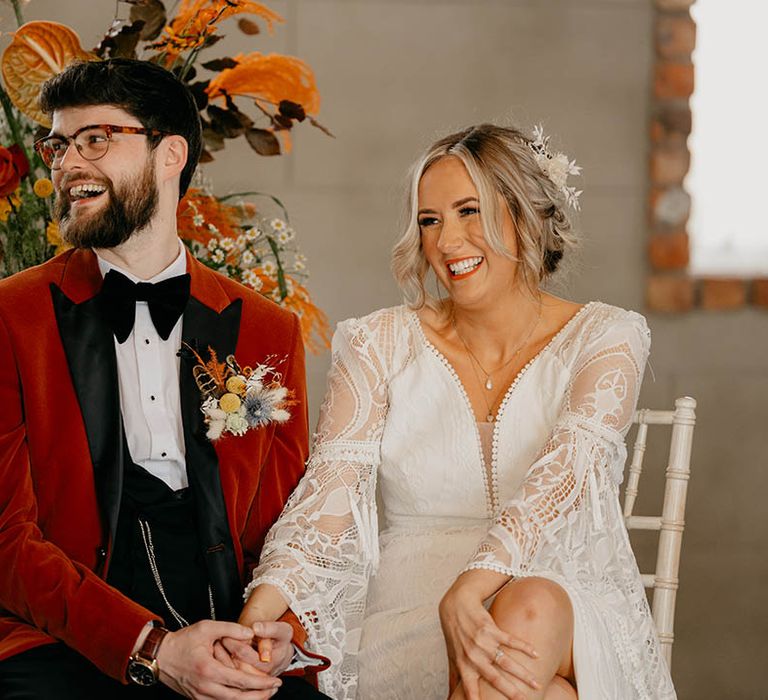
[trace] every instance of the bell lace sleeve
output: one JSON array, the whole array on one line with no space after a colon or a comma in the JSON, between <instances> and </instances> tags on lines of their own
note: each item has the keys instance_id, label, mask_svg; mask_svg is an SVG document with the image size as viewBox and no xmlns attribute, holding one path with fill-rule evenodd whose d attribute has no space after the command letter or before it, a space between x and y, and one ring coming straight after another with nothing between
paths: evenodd
<instances>
[{"instance_id":1,"label":"bell lace sleeve","mask_svg":"<svg viewBox=\"0 0 768 700\"><path fill-rule=\"evenodd\" d=\"M632 421L650 344L650 335L644 319L636 314L623 312L624 317L604 319L600 327L591 329L576 355L561 412L547 441L539 452L515 496L505 504L469 564L468 569L486 568L514 577L529 575L531 571L562 574L586 557L604 529L622 526L615 514L615 494L621 479L626 453L624 437Z\"/></svg>"},{"instance_id":2,"label":"bell lace sleeve","mask_svg":"<svg viewBox=\"0 0 768 700\"><path fill-rule=\"evenodd\" d=\"M370 571L376 566L378 555L378 534L375 490L381 438L388 407L387 377L394 350L394 313L387 309L360 320L345 321L338 326L332 342L332 364L328 377L328 386L306 472L266 539L261 558L245 596L259 583L270 583L281 591L307 632L307 648L329 658L332 666L321 674L321 687L334 698L347 697L356 676L354 666Z\"/></svg>"}]
</instances>

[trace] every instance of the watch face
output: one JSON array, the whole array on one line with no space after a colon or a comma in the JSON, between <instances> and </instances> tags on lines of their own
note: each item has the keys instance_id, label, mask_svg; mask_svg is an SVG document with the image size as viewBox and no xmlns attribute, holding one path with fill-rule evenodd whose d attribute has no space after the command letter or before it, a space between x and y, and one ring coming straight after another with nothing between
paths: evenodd
<instances>
[{"instance_id":1,"label":"watch face","mask_svg":"<svg viewBox=\"0 0 768 700\"><path fill-rule=\"evenodd\" d=\"M157 680L155 673L151 665L147 662L143 662L140 660L133 660L129 663L128 670L128 675L130 680L135 683L142 686L149 686L154 684Z\"/></svg>"}]
</instances>

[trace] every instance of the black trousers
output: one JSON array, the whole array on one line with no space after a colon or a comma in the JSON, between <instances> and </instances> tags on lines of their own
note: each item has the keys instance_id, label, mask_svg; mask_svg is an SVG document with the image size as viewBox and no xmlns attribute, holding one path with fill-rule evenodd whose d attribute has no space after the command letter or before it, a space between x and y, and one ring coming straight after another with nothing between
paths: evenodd
<instances>
[{"instance_id":1,"label":"black trousers","mask_svg":"<svg viewBox=\"0 0 768 700\"><path fill-rule=\"evenodd\" d=\"M0 661L0 700L116 700L178 700L181 696L162 684L146 688L133 685L124 685L100 672L91 662L65 645L58 643L41 646ZM303 679L294 677L282 677L283 684L277 694L273 696L275 700L329 700Z\"/></svg>"}]
</instances>

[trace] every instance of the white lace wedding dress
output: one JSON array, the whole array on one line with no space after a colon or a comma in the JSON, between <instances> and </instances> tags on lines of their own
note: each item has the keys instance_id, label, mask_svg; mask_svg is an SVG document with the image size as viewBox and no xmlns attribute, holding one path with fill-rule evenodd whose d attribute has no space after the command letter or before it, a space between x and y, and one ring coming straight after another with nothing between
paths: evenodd
<instances>
[{"instance_id":1,"label":"white lace wedding dress","mask_svg":"<svg viewBox=\"0 0 768 700\"><path fill-rule=\"evenodd\" d=\"M282 590L307 631L309 648L332 659L332 667L320 675L320 688L332 698L446 700L448 684L447 662L437 609L440 598L463 569L488 568L514 577L545 576L559 583L569 594L575 614L574 661L580 700L666 700L676 696L660 652L644 591L620 511L618 491L626 455L624 437L631 420L649 348L649 333L642 316L594 301L584 306L516 378L503 399L495 425L477 424L462 385L449 363L426 338L415 313L404 307L380 310L363 319L341 322L334 337L329 384L307 472L270 533L252 583L269 582ZM383 512L378 532L377 497Z\"/></svg>"}]
</instances>

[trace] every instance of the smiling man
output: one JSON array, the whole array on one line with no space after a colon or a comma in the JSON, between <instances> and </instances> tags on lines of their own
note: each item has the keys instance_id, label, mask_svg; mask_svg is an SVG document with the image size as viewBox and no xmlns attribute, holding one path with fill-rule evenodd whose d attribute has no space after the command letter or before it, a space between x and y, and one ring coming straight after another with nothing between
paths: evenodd
<instances>
[{"instance_id":1,"label":"smiling man","mask_svg":"<svg viewBox=\"0 0 768 700\"><path fill-rule=\"evenodd\" d=\"M293 625L279 621L262 621L250 628L237 624L244 582L258 559L264 537L302 473L307 451L304 359L298 320L261 296L199 264L186 251L176 233L176 209L191 180L201 152L201 123L192 95L172 74L148 62L117 59L73 65L44 85L40 104L52 118L52 130L35 147L52 172L60 230L75 249L0 282L0 635L0 696L7 699L119 697L269 698L323 697L301 678L276 678L294 658ZM241 366L254 366L279 357L281 380L296 399L288 419L209 441L193 369L212 350L222 359L234 354Z\"/></svg>"}]
</instances>

